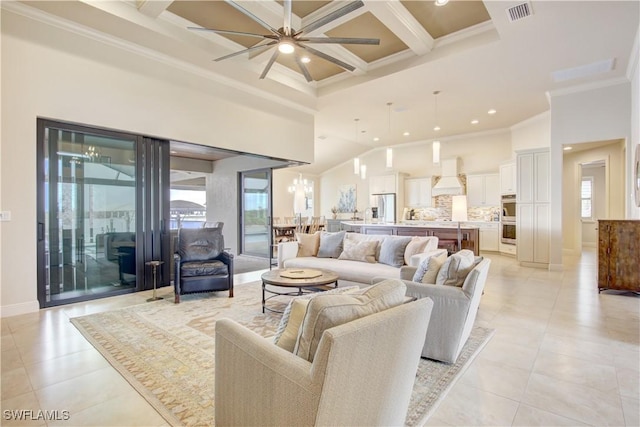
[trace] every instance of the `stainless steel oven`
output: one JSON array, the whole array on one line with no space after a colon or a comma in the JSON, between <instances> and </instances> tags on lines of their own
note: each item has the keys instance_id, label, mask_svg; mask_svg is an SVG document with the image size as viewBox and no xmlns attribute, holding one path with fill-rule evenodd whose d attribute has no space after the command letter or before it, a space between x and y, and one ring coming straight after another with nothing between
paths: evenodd
<instances>
[{"instance_id":1,"label":"stainless steel oven","mask_svg":"<svg viewBox=\"0 0 640 427\"><path fill-rule=\"evenodd\" d=\"M516 195L503 195L501 202L502 211L501 216L501 221L506 222L514 222L515 224L516 218Z\"/></svg>"},{"instance_id":2,"label":"stainless steel oven","mask_svg":"<svg viewBox=\"0 0 640 427\"><path fill-rule=\"evenodd\" d=\"M501 242L505 244L509 244L514 245L516 244L516 224L514 220L513 222L507 221L501 221Z\"/></svg>"}]
</instances>

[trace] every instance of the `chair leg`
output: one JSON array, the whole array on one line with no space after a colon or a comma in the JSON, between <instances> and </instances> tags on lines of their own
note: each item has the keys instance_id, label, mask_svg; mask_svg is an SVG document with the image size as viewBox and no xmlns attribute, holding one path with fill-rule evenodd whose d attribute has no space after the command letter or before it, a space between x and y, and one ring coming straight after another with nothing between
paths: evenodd
<instances>
[{"instance_id":1,"label":"chair leg","mask_svg":"<svg viewBox=\"0 0 640 427\"><path fill-rule=\"evenodd\" d=\"M175 294L174 302L175 304L179 304L180 302L180 296L179 294Z\"/></svg>"},{"instance_id":2,"label":"chair leg","mask_svg":"<svg viewBox=\"0 0 640 427\"><path fill-rule=\"evenodd\" d=\"M230 288L229 291L229 298L233 298L234 297L233 288Z\"/></svg>"}]
</instances>

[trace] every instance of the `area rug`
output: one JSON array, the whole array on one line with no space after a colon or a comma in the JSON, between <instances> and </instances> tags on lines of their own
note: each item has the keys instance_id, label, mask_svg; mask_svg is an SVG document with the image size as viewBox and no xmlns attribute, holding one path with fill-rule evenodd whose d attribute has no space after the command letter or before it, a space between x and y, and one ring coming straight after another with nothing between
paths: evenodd
<instances>
[{"instance_id":1,"label":"area rug","mask_svg":"<svg viewBox=\"0 0 640 427\"><path fill-rule=\"evenodd\" d=\"M225 293L184 295L180 304L175 305L171 294L166 295L166 299L107 312L72 318L72 322L88 340L165 419L171 426L214 426L214 380L215 322L221 318L230 318L263 336L267 337L274 334L280 321L281 314L269 312L263 314L261 308L261 287L259 282L235 286L235 298L228 298ZM490 338L494 330L475 327L456 364L449 365L429 360L421 359L405 424L412 426L423 424L449 390ZM283 309L287 301L270 301L273 308Z\"/></svg>"}]
</instances>

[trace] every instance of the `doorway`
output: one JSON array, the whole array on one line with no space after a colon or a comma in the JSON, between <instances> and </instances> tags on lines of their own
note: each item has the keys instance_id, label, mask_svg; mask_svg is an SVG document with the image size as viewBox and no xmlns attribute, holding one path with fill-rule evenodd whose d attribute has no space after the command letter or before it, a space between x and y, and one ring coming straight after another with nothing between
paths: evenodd
<instances>
[{"instance_id":1,"label":"doorway","mask_svg":"<svg viewBox=\"0 0 640 427\"><path fill-rule=\"evenodd\" d=\"M271 223L272 213L271 202L272 170L268 169L240 172L240 209L241 215L240 234L240 254L263 258L270 258L272 243Z\"/></svg>"},{"instance_id":2,"label":"doorway","mask_svg":"<svg viewBox=\"0 0 640 427\"><path fill-rule=\"evenodd\" d=\"M165 261L158 273L158 286L168 283L167 269L171 260L164 228L168 213L167 192L163 189L168 186L168 142L131 134L42 119L38 119L38 201L37 205L38 231L37 251L38 285L38 297L41 308L153 288L152 273L145 268L145 262L156 260Z\"/></svg>"}]
</instances>

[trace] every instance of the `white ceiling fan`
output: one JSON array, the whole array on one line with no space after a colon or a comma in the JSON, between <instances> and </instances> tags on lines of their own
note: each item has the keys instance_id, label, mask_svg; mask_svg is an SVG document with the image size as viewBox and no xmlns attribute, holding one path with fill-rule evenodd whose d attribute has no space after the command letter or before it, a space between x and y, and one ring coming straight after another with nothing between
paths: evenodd
<instances>
[{"instance_id":1,"label":"white ceiling fan","mask_svg":"<svg viewBox=\"0 0 640 427\"><path fill-rule=\"evenodd\" d=\"M272 47L277 46L259 78L264 79L280 54L294 54L295 61L308 82L313 80L299 53L304 51L333 63L349 71L353 71L355 67L334 57L312 48L307 44L342 44L379 45L380 40L376 38L313 37L304 36L315 30L363 6L363 1L359 0L350 3L305 26L299 30L291 28L292 16L292 0L284 0L284 21L283 26L277 30L244 8L234 1L227 1L230 5L268 30L270 34L260 34L199 27L188 27L188 29L202 31L209 31L221 34L237 35L253 37L262 39L256 44L246 49L214 59L219 61L240 55L249 52L256 52L265 51Z\"/></svg>"}]
</instances>

